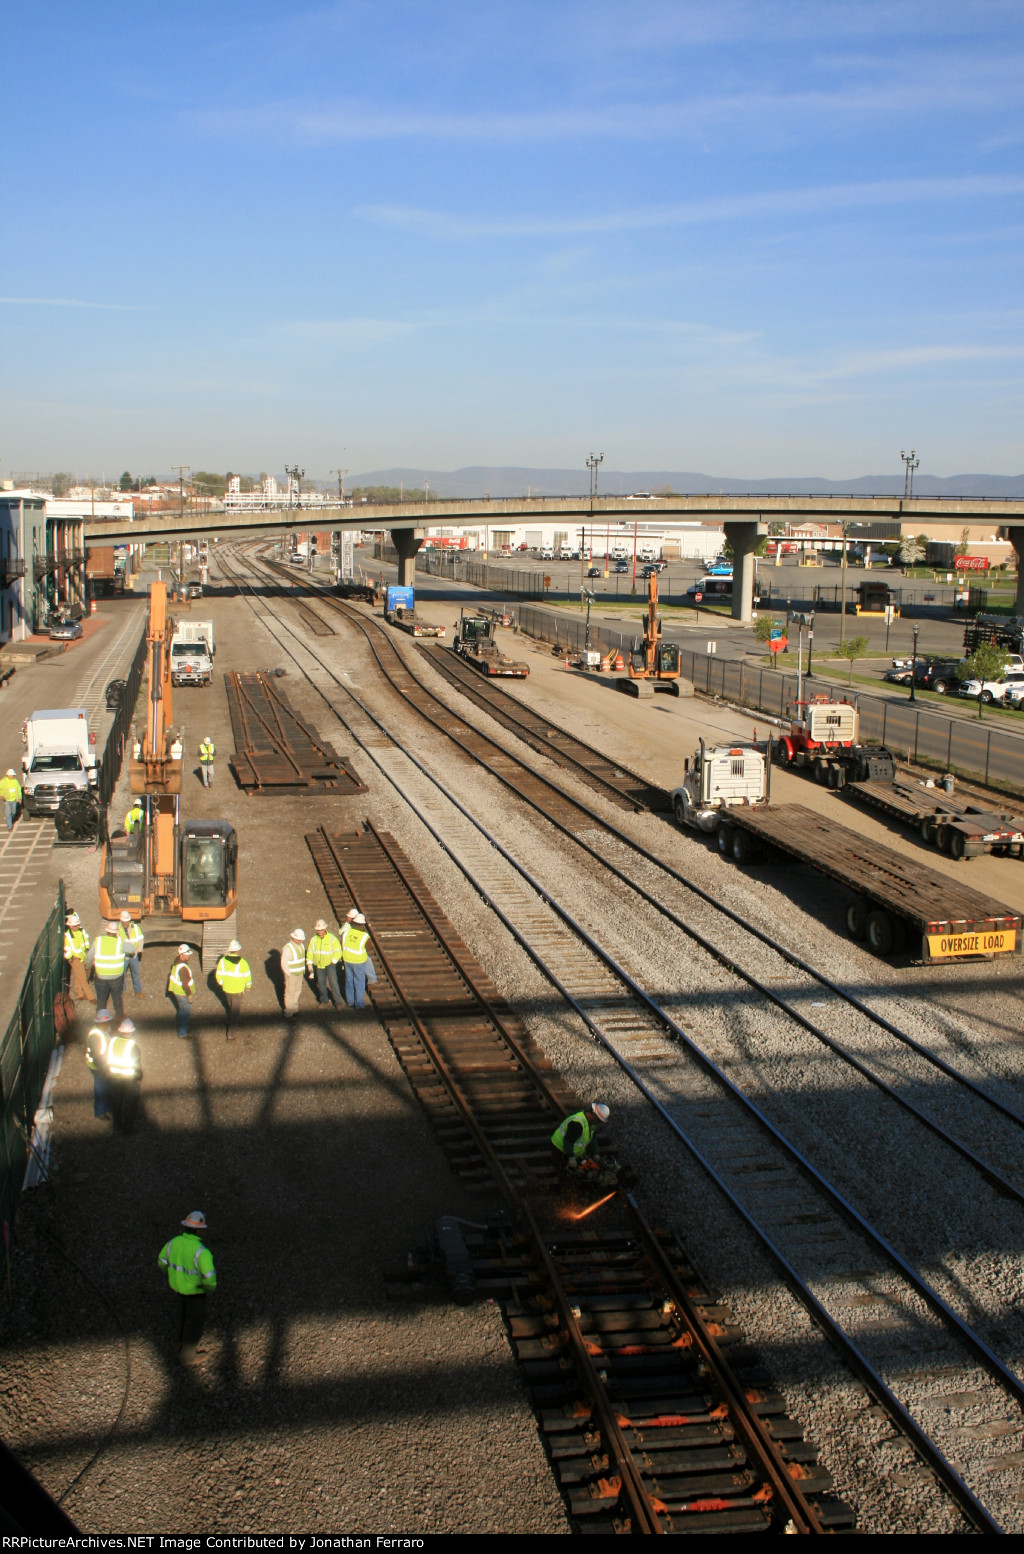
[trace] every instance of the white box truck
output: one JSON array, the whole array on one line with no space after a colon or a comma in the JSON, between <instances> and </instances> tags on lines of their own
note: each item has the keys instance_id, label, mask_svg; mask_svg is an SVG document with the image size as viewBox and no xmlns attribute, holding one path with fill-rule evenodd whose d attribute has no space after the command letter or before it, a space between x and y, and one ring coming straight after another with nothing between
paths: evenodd
<instances>
[{"instance_id":1,"label":"white box truck","mask_svg":"<svg viewBox=\"0 0 1024 1554\"><path fill-rule=\"evenodd\" d=\"M189 684L203 685L212 683L214 650L212 621L178 621L171 642L171 685L178 686Z\"/></svg>"},{"instance_id":2,"label":"white box truck","mask_svg":"<svg viewBox=\"0 0 1024 1554\"><path fill-rule=\"evenodd\" d=\"M22 759L22 783L25 812L30 815L55 813L64 797L70 793L90 791L97 784L97 763L95 753L95 735L89 734L87 713L83 708L35 710L23 727L24 753Z\"/></svg>"}]
</instances>

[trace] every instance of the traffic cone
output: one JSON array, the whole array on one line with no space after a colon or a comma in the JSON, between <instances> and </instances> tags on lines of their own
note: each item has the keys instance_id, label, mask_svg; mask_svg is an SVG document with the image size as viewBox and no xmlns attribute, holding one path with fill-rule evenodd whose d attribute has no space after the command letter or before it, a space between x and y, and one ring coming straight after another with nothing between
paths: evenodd
<instances>
[{"instance_id":1,"label":"traffic cone","mask_svg":"<svg viewBox=\"0 0 1024 1554\"><path fill-rule=\"evenodd\" d=\"M620 671L625 668L625 663L621 651L616 653L614 664L615 670Z\"/></svg>"}]
</instances>

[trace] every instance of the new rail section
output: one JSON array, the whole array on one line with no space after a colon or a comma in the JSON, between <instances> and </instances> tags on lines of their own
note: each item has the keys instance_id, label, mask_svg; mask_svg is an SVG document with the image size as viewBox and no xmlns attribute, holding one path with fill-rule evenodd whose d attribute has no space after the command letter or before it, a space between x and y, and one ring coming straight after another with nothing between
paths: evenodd
<instances>
[{"instance_id":1,"label":"new rail section","mask_svg":"<svg viewBox=\"0 0 1024 1554\"><path fill-rule=\"evenodd\" d=\"M599 1039L736 1208L820 1325L926 1458L973 1524L993 1529L995 1523L881 1375L881 1370L900 1371L892 1353L875 1367L818 1298L793 1263L802 1257L805 1266L819 1254L792 1239L780 1246L786 1227L807 1220L806 1212L784 1215L768 1230L744 1202L743 1181L729 1171L736 1158L737 1131L744 1131L743 1148L750 1149L750 1127L786 1158L790 1173L784 1184L790 1193L810 1186L861 1244L869 1246L881 1265L896 1270L926 1310L925 1326L943 1328L946 1339L970 1355L969 1365L980 1364L1006 1405L1007 1396L1018 1409L1024 1398L1022 1384L979 1337L914 1269L858 1214L765 1115L710 1061L672 1016L631 979L554 900L550 891L529 876L494 837L487 837L492 849L513 866L536 894L628 993L631 1000L684 1049L690 1073L710 1081L714 1094L709 1113L717 1121L697 1140L684 1132L673 1113L674 1096L660 1101L641 1071L643 1065L629 1062L621 1049L622 1042L608 1036L581 1000L559 978L558 972L516 928L499 901L475 875L468 875L483 897ZM385 726L348 687L344 687L361 717L343 720L357 739L361 738L353 724L365 719L382 732ZM403 797L466 872L465 866L437 826L402 786ZM445 802L486 836L486 832L450 794ZM410 751L402 751L409 762L436 787L439 783ZM720 1111L723 1096L737 1112L725 1127ZM384 771L365 739L359 739L370 758ZM323 667L305 646L318 674ZM821 1278L820 1266L811 1270L811 1278ZM401 750L403 745L390 733L389 738ZM318 683L308 669L303 669L314 685ZM930 1343L938 1336L934 1330L928 1333ZM340 686L338 677L327 671L330 678ZM645 1039L642 1033L624 1041ZM292 648L288 648L297 663L301 662ZM901 1356L905 1346L896 1345Z\"/></svg>"}]
</instances>

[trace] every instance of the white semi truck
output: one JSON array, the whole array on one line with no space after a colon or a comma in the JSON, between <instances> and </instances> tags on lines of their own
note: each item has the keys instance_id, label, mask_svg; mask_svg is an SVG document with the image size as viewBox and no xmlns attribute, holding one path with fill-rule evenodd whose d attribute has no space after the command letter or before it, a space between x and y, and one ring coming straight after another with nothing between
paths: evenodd
<instances>
[{"instance_id":1,"label":"white semi truck","mask_svg":"<svg viewBox=\"0 0 1024 1554\"><path fill-rule=\"evenodd\" d=\"M171 677L173 686L211 684L213 676L214 641L212 621L177 621L171 642Z\"/></svg>"},{"instance_id":2,"label":"white semi truck","mask_svg":"<svg viewBox=\"0 0 1024 1554\"><path fill-rule=\"evenodd\" d=\"M23 726L22 788L26 813L31 815L55 813L63 799L70 793L86 793L95 788L97 781L97 764L95 752L95 736L89 733L87 713L83 708L35 710Z\"/></svg>"},{"instance_id":3,"label":"white semi truck","mask_svg":"<svg viewBox=\"0 0 1024 1554\"><path fill-rule=\"evenodd\" d=\"M708 748L701 738L699 751L684 763L684 781L672 794L673 811L678 824L714 834L725 816L736 809L761 806L768 803L770 795L771 768L769 743L718 745Z\"/></svg>"}]
</instances>

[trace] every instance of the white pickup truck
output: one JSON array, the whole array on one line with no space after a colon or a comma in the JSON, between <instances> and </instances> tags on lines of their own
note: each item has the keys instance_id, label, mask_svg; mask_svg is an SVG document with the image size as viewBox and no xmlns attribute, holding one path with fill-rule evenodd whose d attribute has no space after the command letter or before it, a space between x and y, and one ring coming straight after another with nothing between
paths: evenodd
<instances>
[{"instance_id":1,"label":"white pickup truck","mask_svg":"<svg viewBox=\"0 0 1024 1554\"><path fill-rule=\"evenodd\" d=\"M203 685L212 683L214 650L212 621L178 621L171 642L171 675L172 685L179 686L188 684Z\"/></svg>"},{"instance_id":2,"label":"white pickup truck","mask_svg":"<svg viewBox=\"0 0 1024 1554\"><path fill-rule=\"evenodd\" d=\"M766 805L770 796L771 767L768 744L720 745L707 748L702 738L699 751L685 762L683 783L672 792L673 811L678 824L714 834L727 811L735 807Z\"/></svg>"},{"instance_id":3,"label":"white pickup truck","mask_svg":"<svg viewBox=\"0 0 1024 1554\"><path fill-rule=\"evenodd\" d=\"M25 811L30 815L55 813L64 797L69 793L87 792L97 784L97 764L94 746L96 736L89 733L87 713L83 708L35 710L23 727L22 785Z\"/></svg>"}]
</instances>

